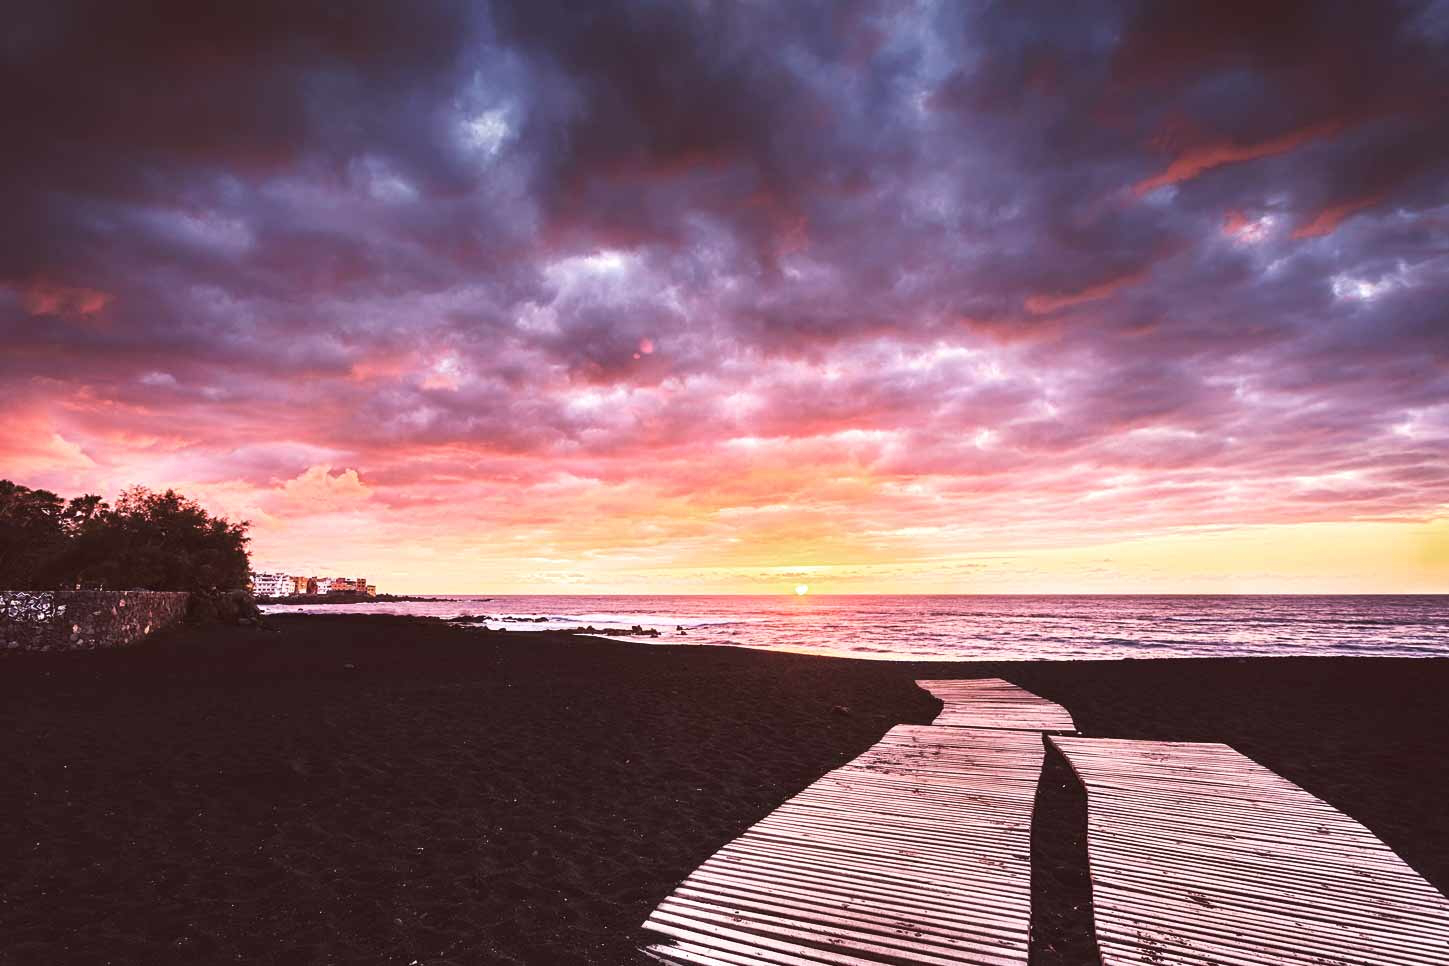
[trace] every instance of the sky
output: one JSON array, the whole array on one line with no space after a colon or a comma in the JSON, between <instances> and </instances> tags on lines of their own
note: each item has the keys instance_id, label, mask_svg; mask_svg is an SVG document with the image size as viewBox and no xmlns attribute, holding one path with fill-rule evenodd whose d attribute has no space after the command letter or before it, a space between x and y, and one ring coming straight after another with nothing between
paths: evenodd
<instances>
[{"instance_id":1,"label":"sky","mask_svg":"<svg viewBox=\"0 0 1449 966\"><path fill-rule=\"evenodd\" d=\"M782 593L803 582L822 593L1449 592L1449 3L1330 2L1025 2L308 3L11 5L0 28L0 476L69 494L172 487L251 527L254 568L366 577L384 591L455 593Z\"/></svg>"}]
</instances>

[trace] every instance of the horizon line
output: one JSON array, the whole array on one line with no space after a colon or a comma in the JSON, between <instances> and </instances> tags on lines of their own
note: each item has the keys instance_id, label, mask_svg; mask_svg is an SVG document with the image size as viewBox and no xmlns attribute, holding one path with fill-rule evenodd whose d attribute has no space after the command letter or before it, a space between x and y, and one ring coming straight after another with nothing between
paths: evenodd
<instances>
[{"instance_id":1,"label":"horizon line","mask_svg":"<svg viewBox=\"0 0 1449 966\"><path fill-rule=\"evenodd\" d=\"M801 596L790 591L751 593L699 593L691 594L669 593L520 593L494 592L490 594L435 591L431 592L385 593L377 596L410 597L436 596L441 597L752 597L784 597L790 599L804 599L824 597L1159 597L1432 597L1449 596L1449 590L1439 591L1399 591L1395 592L1373 591L1349 592L1316 591L1276 592L1102 592L1098 591L1021 593L995 592L919 593L809 593Z\"/></svg>"}]
</instances>

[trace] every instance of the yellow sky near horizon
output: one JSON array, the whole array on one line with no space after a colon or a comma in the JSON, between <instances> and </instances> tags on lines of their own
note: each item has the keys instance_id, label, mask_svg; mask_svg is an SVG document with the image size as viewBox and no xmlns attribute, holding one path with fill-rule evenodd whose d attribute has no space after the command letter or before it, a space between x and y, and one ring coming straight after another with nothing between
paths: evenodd
<instances>
[{"instance_id":1,"label":"yellow sky near horizon","mask_svg":"<svg viewBox=\"0 0 1449 966\"><path fill-rule=\"evenodd\" d=\"M833 564L820 559L766 566L651 566L647 556L630 551L598 551L567 557L530 557L528 548L457 539L416 544L335 547L340 555L324 560L302 550L314 546L310 534L294 532L298 554L288 566L276 552L288 543L263 537L254 549L255 567L369 577L382 592L457 594L787 594L804 581L812 594L1338 593L1449 593L1449 517L1425 523L1373 522L1314 523L1204 529L1133 539L908 559Z\"/></svg>"}]
</instances>

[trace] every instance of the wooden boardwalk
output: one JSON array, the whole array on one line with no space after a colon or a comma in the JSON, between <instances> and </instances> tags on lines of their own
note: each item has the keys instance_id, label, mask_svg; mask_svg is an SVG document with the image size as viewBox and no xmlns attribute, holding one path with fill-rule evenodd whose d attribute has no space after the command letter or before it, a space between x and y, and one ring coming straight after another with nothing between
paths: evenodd
<instances>
[{"instance_id":1,"label":"wooden boardwalk","mask_svg":"<svg viewBox=\"0 0 1449 966\"><path fill-rule=\"evenodd\" d=\"M1224 744L1133 741L1052 737L1086 788L1088 797L1088 845L1098 941L1105 966L1300 964L1304 966L1449 965L1449 903L1364 826Z\"/></svg>"},{"instance_id":2,"label":"wooden boardwalk","mask_svg":"<svg viewBox=\"0 0 1449 966\"><path fill-rule=\"evenodd\" d=\"M779 966L891 964L1022 966L1027 962L1030 909L1030 821L1044 750L1039 733L898 725L859 758L825 775L715 854L689 876L650 916L644 927L663 938L644 950L664 962L708 966Z\"/></svg>"},{"instance_id":3,"label":"wooden boardwalk","mask_svg":"<svg viewBox=\"0 0 1449 966\"><path fill-rule=\"evenodd\" d=\"M932 724L940 726L1045 731L1075 731L1075 725L1070 714L1060 706L1002 679L988 678L965 680L919 680L914 683L944 703L944 709Z\"/></svg>"}]
</instances>

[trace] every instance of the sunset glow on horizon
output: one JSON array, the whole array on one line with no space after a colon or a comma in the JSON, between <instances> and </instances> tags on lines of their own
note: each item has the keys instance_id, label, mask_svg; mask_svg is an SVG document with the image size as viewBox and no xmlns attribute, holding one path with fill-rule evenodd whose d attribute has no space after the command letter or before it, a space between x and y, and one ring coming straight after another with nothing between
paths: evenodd
<instances>
[{"instance_id":1,"label":"sunset glow on horizon","mask_svg":"<svg viewBox=\"0 0 1449 966\"><path fill-rule=\"evenodd\" d=\"M1081 9L925 4L589 4L572 18L531 6L375 5L337 19L309 7L192 11L193 20L109 7L37 17L3 52L9 132L0 190L9 225L0 252L0 477L70 495L172 487L251 527L254 568L367 578L389 593L857 594L862 593L1449 593L1449 111L1449 26L1439 5L1321 5L1268 31L1213 4L1096 3Z\"/></svg>"}]
</instances>

